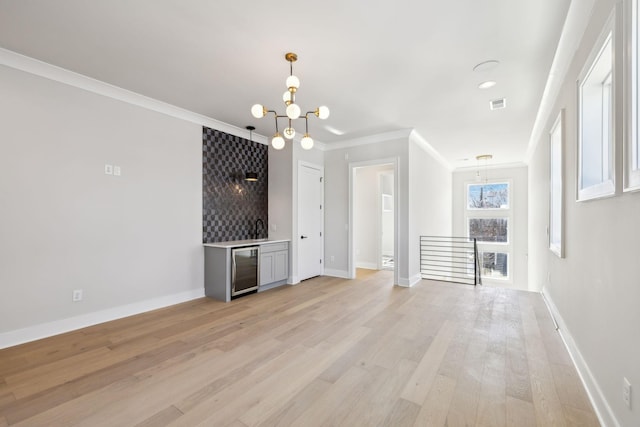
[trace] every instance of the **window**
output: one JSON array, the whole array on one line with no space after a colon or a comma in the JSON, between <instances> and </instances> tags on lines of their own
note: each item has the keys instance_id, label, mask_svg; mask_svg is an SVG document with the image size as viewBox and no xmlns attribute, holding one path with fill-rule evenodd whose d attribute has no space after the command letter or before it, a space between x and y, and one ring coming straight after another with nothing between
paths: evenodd
<instances>
[{"instance_id":1,"label":"window","mask_svg":"<svg viewBox=\"0 0 640 427\"><path fill-rule=\"evenodd\" d=\"M625 37L628 48L624 50L629 52L628 59L629 63L625 64L625 68L627 79L626 83L630 89L629 91L625 90L627 97L625 104L626 108L626 115L625 132L627 132L625 140L625 186L625 191L636 190L640 189L640 138L639 125L640 79L639 66L640 62L639 25L639 0L632 0L625 5L629 8L624 15L628 17L629 21L627 27L629 30Z\"/></svg>"},{"instance_id":2,"label":"window","mask_svg":"<svg viewBox=\"0 0 640 427\"><path fill-rule=\"evenodd\" d=\"M467 184L466 199L466 228L468 237L477 239L481 272L483 279L493 279L510 280L510 268L509 264L511 251L510 227L512 222L510 182L486 182L480 183Z\"/></svg>"},{"instance_id":3,"label":"window","mask_svg":"<svg viewBox=\"0 0 640 427\"><path fill-rule=\"evenodd\" d=\"M508 218L469 218L468 223L468 236L472 238L476 238L478 242L493 242L508 243Z\"/></svg>"},{"instance_id":4,"label":"window","mask_svg":"<svg viewBox=\"0 0 640 427\"><path fill-rule=\"evenodd\" d=\"M549 221L549 246L550 250L560 257L563 257L562 246L563 204L563 158L562 154L563 146L563 111L561 111L550 132L550 202L549 206L550 210Z\"/></svg>"},{"instance_id":5,"label":"window","mask_svg":"<svg viewBox=\"0 0 640 427\"><path fill-rule=\"evenodd\" d=\"M508 184L504 183L486 183L484 184L472 184L468 186L467 205L467 209L509 209L509 191Z\"/></svg>"},{"instance_id":6,"label":"window","mask_svg":"<svg viewBox=\"0 0 640 427\"><path fill-rule=\"evenodd\" d=\"M614 138L614 115L613 88L614 82L613 73L614 69L613 60L613 17L610 17L605 29L581 74L578 86L579 100L578 135L578 200L586 200L614 194L615 190L614 177L614 158L613 154Z\"/></svg>"},{"instance_id":7,"label":"window","mask_svg":"<svg viewBox=\"0 0 640 427\"><path fill-rule=\"evenodd\" d=\"M481 274L483 278L493 278L504 279L508 278L508 254L503 252L480 252L479 256L481 263Z\"/></svg>"}]
</instances>

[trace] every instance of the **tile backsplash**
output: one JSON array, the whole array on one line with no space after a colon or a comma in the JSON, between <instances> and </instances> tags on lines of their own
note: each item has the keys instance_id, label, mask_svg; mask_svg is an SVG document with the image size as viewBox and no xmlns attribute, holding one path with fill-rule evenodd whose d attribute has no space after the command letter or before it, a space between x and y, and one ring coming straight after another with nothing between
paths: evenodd
<instances>
[{"instance_id":1,"label":"tile backsplash","mask_svg":"<svg viewBox=\"0 0 640 427\"><path fill-rule=\"evenodd\" d=\"M268 146L257 142L252 142L246 139L203 126L203 243L209 243L267 237L268 211ZM245 181L245 172L256 172L259 179L255 182ZM256 219L261 219L266 226L259 226L259 236L254 235Z\"/></svg>"}]
</instances>

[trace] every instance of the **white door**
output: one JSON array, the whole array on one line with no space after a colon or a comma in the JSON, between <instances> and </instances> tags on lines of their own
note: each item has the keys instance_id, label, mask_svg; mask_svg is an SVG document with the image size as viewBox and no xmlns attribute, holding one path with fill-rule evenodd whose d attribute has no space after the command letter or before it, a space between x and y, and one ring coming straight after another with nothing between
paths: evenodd
<instances>
[{"instance_id":1,"label":"white door","mask_svg":"<svg viewBox=\"0 0 640 427\"><path fill-rule=\"evenodd\" d=\"M323 255L323 238L322 234L323 226L323 177L320 169L307 165L300 164L298 168L298 235L293 237L298 240L298 272L299 280L303 280L320 275L322 271Z\"/></svg>"}]
</instances>

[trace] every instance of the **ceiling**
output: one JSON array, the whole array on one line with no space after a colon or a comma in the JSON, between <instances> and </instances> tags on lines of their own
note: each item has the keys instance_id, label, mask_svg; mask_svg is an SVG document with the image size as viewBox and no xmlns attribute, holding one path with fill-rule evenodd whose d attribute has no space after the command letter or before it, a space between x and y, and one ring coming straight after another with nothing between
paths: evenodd
<instances>
[{"instance_id":1,"label":"ceiling","mask_svg":"<svg viewBox=\"0 0 640 427\"><path fill-rule=\"evenodd\" d=\"M323 104L331 108L328 120L310 119L309 130L313 138L330 146L334 143L402 129L414 129L455 168L476 165L475 155L491 153L495 164L524 162L529 140L567 12L571 0L467 0L449 1L417 0L373 1L345 0L304 1L194 0L121 0L99 1L73 0L0 0L0 47L2 47L239 127L254 125L258 134L270 136L275 132L273 118L254 119L249 108L257 102L284 113L282 97L290 67L283 54L290 51L299 54L293 70L302 82L295 99L305 112ZM487 60L499 60L501 65L489 71L473 71L474 65ZM505 97L507 108L491 111L488 101ZM482 91L477 84L492 79L498 84ZM341 131L342 135L333 134L329 128Z\"/></svg>"}]
</instances>

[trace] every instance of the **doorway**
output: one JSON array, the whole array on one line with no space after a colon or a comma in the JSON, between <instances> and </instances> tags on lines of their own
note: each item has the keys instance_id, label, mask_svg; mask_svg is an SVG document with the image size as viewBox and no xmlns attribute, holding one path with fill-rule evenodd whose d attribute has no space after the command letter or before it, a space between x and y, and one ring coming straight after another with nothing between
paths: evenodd
<instances>
[{"instance_id":1,"label":"doorway","mask_svg":"<svg viewBox=\"0 0 640 427\"><path fill-rule=\"evenodd\" d=\"M370 162L354 163L350 165L351 172L350 179L350 205L349 266L351 277L355 277L356 268L379 270L385 269L394 271L394 281L397 282L396 259L397 238L396 209L396 197L397 193L395 176L397 163L395 159L384 159Z\"/></svg>"}]
</instances>

